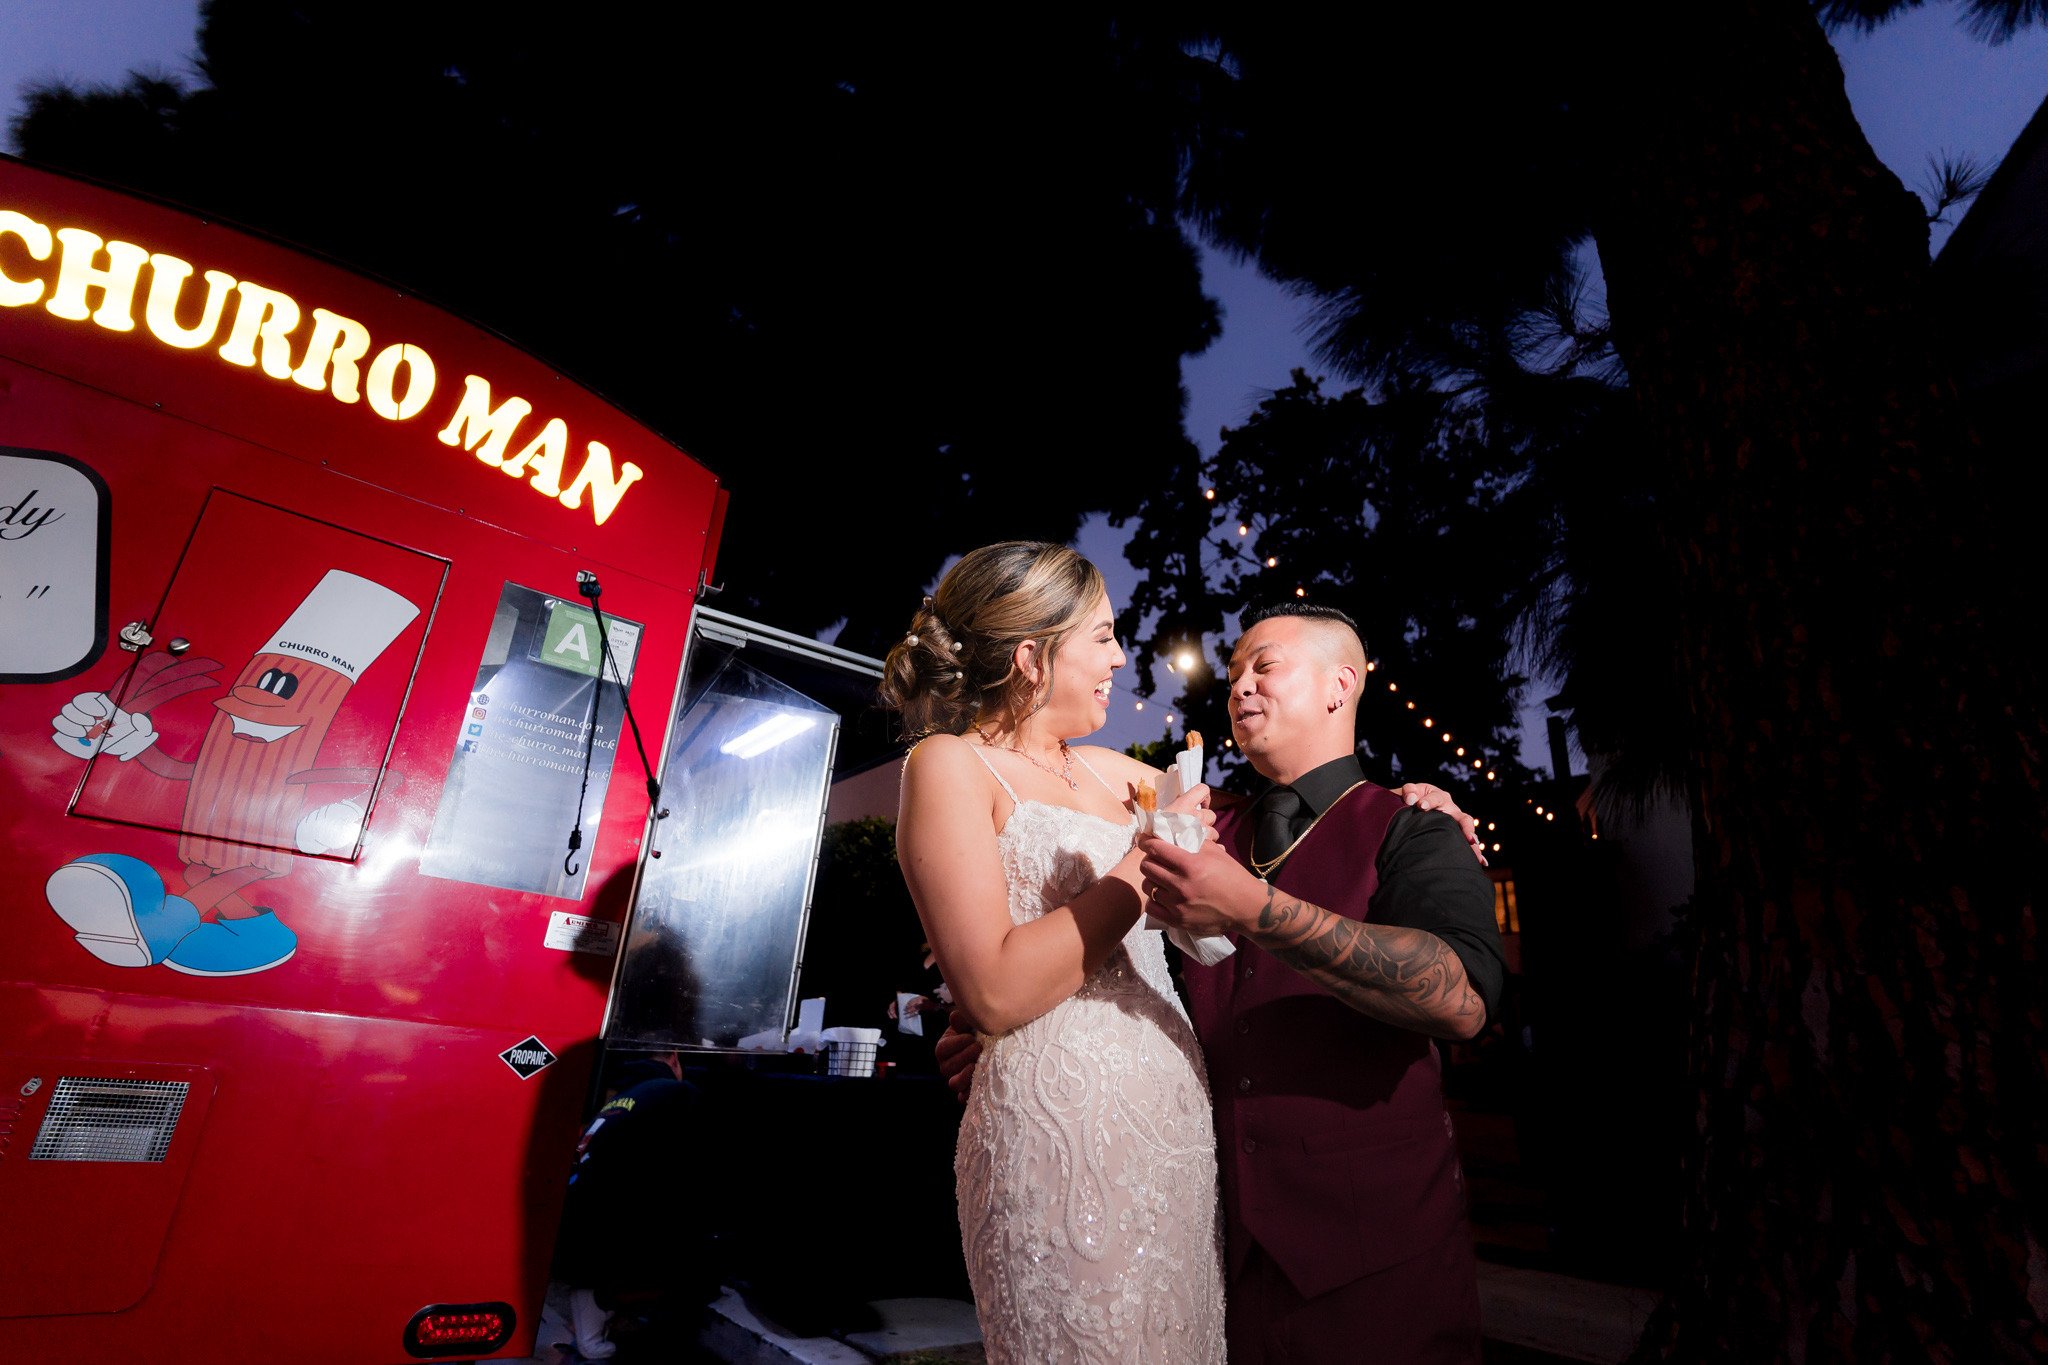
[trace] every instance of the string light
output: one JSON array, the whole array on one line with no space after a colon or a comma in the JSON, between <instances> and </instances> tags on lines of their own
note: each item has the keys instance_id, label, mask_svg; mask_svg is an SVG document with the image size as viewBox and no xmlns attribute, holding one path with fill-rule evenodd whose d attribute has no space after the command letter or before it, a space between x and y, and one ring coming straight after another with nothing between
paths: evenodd
<instances>
[{"instance_id":1,"label":"string light","mask_svg":"<svg viewBox=\"0 0 2048 1365\"><path fill-rule=\"evenodd\" d=\"M1296 586L1295 595L1299 598L1305 598L1305 587L1301 586Z\"/></svg>"},{"instance_id":2,"label":"string light","mask_svg":"<svg viewBox=\"0 0 2048 1365\"><path fill-rule=\"evenodd\" d=\"M1212 486L1204 490L1204 499L1212 501L1216 498L1216 491Z\"/></svg>"},{"instance_id":3,"label":"string light","mask_svg":"<svg viewBox=\"0 0 2048 1365\"><path fill-rule=\"evenodd\" d=\"M1240 537L1248 536L1249 526L1244 523L1240 523L1237 530Z\"/></svg>"},{"instance_id":4,"label":"string light","mask_svg":"<svg viewBox=\"0 0 2048 1365\"><path fill-rule=\"evenodd\" d=\"M1269 556L1265 562L1265 567L1269 568L1273 568L1277 567L1277 557L1271 557Z\"/></svg>"}]
</instances>

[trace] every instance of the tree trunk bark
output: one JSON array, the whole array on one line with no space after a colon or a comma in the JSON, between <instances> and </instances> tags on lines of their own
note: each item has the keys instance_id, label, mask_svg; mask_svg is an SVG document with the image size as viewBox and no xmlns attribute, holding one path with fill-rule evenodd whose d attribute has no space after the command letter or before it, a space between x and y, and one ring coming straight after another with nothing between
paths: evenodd
<instances>
[{"instance_id":1,"label":"tree trunk bark","mask_svg":"<svg viewBox=\"0 0 2048 1365\"><path fill-rule=\"evenodd\" d=\"M2004 1361L2048 1358L2048 1124L2044 1124L2044 995L2033 916L2043 854L2039 627L2016 610L2021 592L1985 531L1995 495L1955 391L1933 353L1924 208L1876 158L1852 115L1833 49L1803 0L1727 0L1709 7L1592 3L1593 30L1626 36L1640 63L1603 72L1584 122L1600 179L1596 233L1617 343L1628 368L1652 458L1670 462L1662 539L1680 575L1676 612L1686 675L1699 890L1690 1065L1698 1096L1679 1275L1637 1349L1637 1361Z\"/></svg>"}]
</instances>

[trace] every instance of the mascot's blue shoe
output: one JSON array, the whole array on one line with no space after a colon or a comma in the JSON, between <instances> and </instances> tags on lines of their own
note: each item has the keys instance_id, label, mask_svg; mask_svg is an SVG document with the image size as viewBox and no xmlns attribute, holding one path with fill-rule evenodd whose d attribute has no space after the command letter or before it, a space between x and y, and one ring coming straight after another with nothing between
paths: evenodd
<instances>
[{"instance_id":1,"label":"mascot's blue shoe","mask_svg":"<svg viewBox=\"0 0 2048 1365\"><path fill-rule=\"evenodd\" d=\"M121 967L145 967L164 960L200 923L196 909L183 897L167 895L161 878L147 863L128 855L105 853L84 856L57 869L46 882L46 897L52 908L73 931L78 942L102 961Z\"/></svg>"},{"instance_id":2,"label":"mascot's blue shoe","mask_svg":"<svg viewBox=\"0 0 2048 1365\"><path fill-rule=\"evenodd\" d=\"M165 960L165 965L177 971L199 976L229 976L255 973L278 965L294 955L297 935L280 921L271 910L261 907L254 917L203 922L177 944L175 949Z\"/></svg>"}]
</instances>

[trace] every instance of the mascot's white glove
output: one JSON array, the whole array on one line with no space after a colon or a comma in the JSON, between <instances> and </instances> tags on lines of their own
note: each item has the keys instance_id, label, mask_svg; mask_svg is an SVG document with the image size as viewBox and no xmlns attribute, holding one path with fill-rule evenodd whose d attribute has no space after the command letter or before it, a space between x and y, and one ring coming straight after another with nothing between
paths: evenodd
<instances>
[{"instance_id":1,"label":"mascot's white glove","mask_svg":"<svg viewBox=\"0 0 2048 1365\"><path fill-rule=\"evenodd\" d=\"M295 840L300 852L317 855L353 849L361 831L366 809L356 800L351 799L332 803L315 809L303 816L296 827Z\"/></svg>"},{"instance_id":2,"label":"mascot's white glove","mask_svg":"<svg viewBox=\"0 0 2048 1365\"><path fill-rule=\"evenodd\" d=\"M83 758L105 753L125 762L135 758L155 743L158 737L148 715L123 711L104 692L80 693L64 706L59 715L53 718L53 741L60 749L74 757Z\"/></svg>"}]
</instances>

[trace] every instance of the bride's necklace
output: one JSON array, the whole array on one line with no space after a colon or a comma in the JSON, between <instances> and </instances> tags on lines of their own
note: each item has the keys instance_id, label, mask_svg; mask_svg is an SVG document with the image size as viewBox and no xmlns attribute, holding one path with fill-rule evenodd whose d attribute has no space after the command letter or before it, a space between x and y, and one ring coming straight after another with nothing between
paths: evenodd
<instances>
[{"instance_id":1,"label":"bride's necklace","mask_svg":"<svg viewBox=\"0 0 2048 1365\"><path fill-rule=\"evenodd\" d=\"M1248 864L1261 881L1266 881L1271 873L1293 852L1324 817L1351 791L1366 783L1362 779L1347 788L1304 828L1299 835L1274 857L1262 861L1255 857L1248 848L1246 856Z\"/></svg>"},{"instance_id":2,"label":"bride's necklace","mask_svg":"<svg viewBox=\"0 0 2048 1365\"><path fill-rule=\"evenodd\" d=\"M985 747L1013 752L1034 766L1066 782L1070 789L1078 791L1078 783L1072 774L1073 758L1068 744L1064 739L1058 740L1058 748L1061 758L1061 767L1057 770L1020 747L996 744L982 728L976 726L976 732L980 737Z\"/></svg>"}]
</instances>

